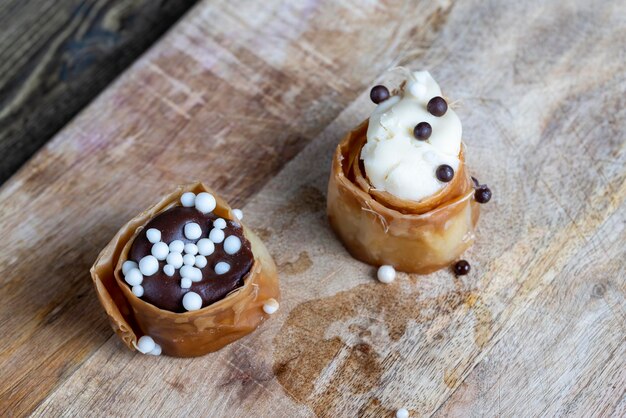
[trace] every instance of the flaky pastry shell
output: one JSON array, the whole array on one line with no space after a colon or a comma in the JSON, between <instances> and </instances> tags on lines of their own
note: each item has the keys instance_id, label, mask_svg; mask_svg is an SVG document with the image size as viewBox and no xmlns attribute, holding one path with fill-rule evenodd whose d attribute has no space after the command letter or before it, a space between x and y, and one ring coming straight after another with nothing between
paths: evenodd
<instances>
[{"instance_id":1,"label":"flaky pastry shell","mask_svg":"<svg viewBox=\"0 0 626 418\"><path fill-rule=\"evenodd\" d=\"M182 313L176 313L160 309L135 296L123 280L121 267L135 238L148 222L163 211L178 205L181 195L186 192L207 192L215 196L217 203L214 214L226 219L236 219L229 205L201 182L177 187L174 192L163 197L159 202L134 218L121 228L108 245L103 249L90 271L98 297L110 320L113 329L130 349L135 350L138 338L147 334L160 345L164 354L179 357L198 356L215 351L255 330L269 316L263 310L263 303L271 298L278 300L280 295L276 266L266 248L257 236L240 221L246 238L250 241L254 262L249 273L245 276L243 286L229 293L225 298L199 310Z\"/></svg>"},{"instance_id":2,"label":"flaky pastry shell","mask_svg":"<svg viewBox=\"0 0 626 418\"><path fill-rule=\"evenodd\" d=\"M365 121L341 140L333 157L327 197L327 209L330 225L353 257L372 265L392 265L396 270L413 273L426 274L450 265L473 243L475 226L479 216L479 204L475 201L472 181L465 167L463 151L459 155L460 165L452 181L439 192L419 202L403 200L383 191L373 189L366 177L360 158L361 150L366 141L368 122Z\"/></svg>"}]
</instances>

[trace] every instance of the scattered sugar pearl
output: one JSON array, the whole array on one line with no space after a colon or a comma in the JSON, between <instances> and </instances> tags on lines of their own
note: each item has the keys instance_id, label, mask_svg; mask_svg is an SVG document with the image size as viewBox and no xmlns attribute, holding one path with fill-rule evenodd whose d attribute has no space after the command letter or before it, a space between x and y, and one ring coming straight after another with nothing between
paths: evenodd
<instances>
[{"instance_id":1,"label":"scattered sugar pearl","mask_svg":"<svg viewBox=\"0 0 626 418\"><path fill-rule=\"evenodd\" d=\"M211 212L215 209L216 205L216 200L211 194L204 192L197 194L195 201L195 205L196 209L204 214Z\"/></svg>"},{"instance_id":2,"label":"scattered sugar pearl","mask_svg":"<svg viewBox=\"0 0 626 418\"><path fill-rule=\"evenodd\" d=\"M396 274L396 272L393 266L387 265L382 265L384 266L380 266L377 272L377 277L380 282L387 284L393 282L395 278Z\"/></svg>"},{"instance_id":3,"label":"scattered sugar pearl","mask_svg":"<svg viewBox=\"0 0 626 418\"><path fill-rule=\"evenodd\" d=\"M125 280L130 286L134 286L139 285L143 282L143 276L139 269L137 268L132 268L125 276Z\"/></svg>"},{"instance_id":4,"label":"scattered sugar pearl","mask_svg":"<svg viewBox=\"0 0 626 418\"><path fill-rule=\"evenodd\" d=\"M191 266L195 264L195 256L192 254L185 254L182 259L183 259L183 264L189 266Z\"/></svg>"},{"instance_id":5,"label":"scattered sugar pearl","mask_svg":"<svg viewBox=\"0 0 626 418\"><path fill-rule=\"evenodd\" d=\"M158 271L159 267L159 262L153 255L149 255L142 258L139 262L139 269L141 273L145 276L152 276Z\"/></svg>"},{"instance_id":6,"label":"scattered sugar pearl","mask_svg":"<svg viewBox=\"0 0 626 418\"><path fill-rule=\"evenodd\" d=\"M178 253L182 253L184 249L184 242L181 240L174 240L169 244L169 248L170 252Z\"/></svg>"},{"instance_id":7,"label":"scattered sugar pearl","mask_svg":"<svg viewBox=\"0 0 626 418\"><path fill-rule=\"evenodd\" d=\"M193 240L198 239L202 235L202 231L200 225L194 222L193 222L186 224L184 227L184 234L187 239Z\"/></svg>"},{"instance_id":8,"label":"scattered sugar pearl","mask_svg":"<svg viewBox=\"0 0 626 418\"><path fill-rule=\"evenodd\" d=\"M160 345L159 344L155 344L155 348L153 349L149 352L147 354L155 356L157 356L161 355L162 351L162 349Z\"/></svg>"},{"instance_id":9,"label":"scattered sugar pearl","mask_svg":"<svg viewBox=\"0 0 626 418\"><path fill-rule=\"evenodd\" d=\"M161 233L158 229L154 228L151 228L146 231L146 236L149 242L153 244L158 243L161 239Z\"/></svg>"},{"instance_id":10,"label":"scattered sugar pearl","mask_svg":"<svg viewBox=\"0 0 626 418\"><path fill-rule=\"evenodd\" d=\"M196 244L191 243L187 243L184 248L184 252L187 254L195 255L198 254L198 248Z\"/></svg>"},{"instance_id":11,"label":"scattered sugar pearl","mask_svg":"<svg viewBox=\"0 0 626 418\"><path fill-rule=\"evenodd\" d=\"M163 271L166 275L171 277L172 276L175 274L175 267L171 264L167 264L163 267Z\"/></svg>"},{"instance_id":12,"label":"scattered sugar pearl","mask_svg":"<svg viewBox=\"0 0 626 418\"><path fill-rule=\"evenodd\" d=\"M194 207L196 198L195 194L191 192L187 192L182 194L181 199L181 204L185 207Z\"/></svg>"},{"instance_id":13,"label":"scattered sugar pearl","mask_svg":"<svg viewBox=\"0 0 626 418\"><path fill-rule=\"evenodd\" d=\"M122 266L122 271L123 275L127 275L129 271L133 269L133 268L137 268L138 270L138 265L135 261L129 260L128 260L124 262Z\"/></svg>"},{"instance_id":14,"label":"scattered sugar pearl","mask_svg":"<svg viewBox=\"0 0 626 418\"><path fill-rule=\"evenodd\" d=\"M170 252L166 258L166 260L167 264L172 266L175 269L180 269L183 264L183 257L181 253L175 252Z\"/></svg>"},{"instance_id":15,"label":"scattered sugar pearl","mask_svg":"<svg viewBox=\"0 0 626 418\"><path fill-rule=\"evenodd\" d=\"M227 237L224 241L223 247L225 252L230 255L232 255L236 253L240 250L242 244L240 239L236 236L232 235L228 237Z\"/></svg>"},{"instance_id":16,"label":"scattered sugar pearl","mask_svg":"<svg viewBox=\"0 0 626 418\"><path fill-rule=\"evenodd\" d=\"M207 238L202 238L197 242L198 252L200 255L207 256L211 255L214 252L215 248L214 242Z\"/></svg>"},{"instance_id":17,"label":"scattered sugar pearl","mask_svg":"<svg viewBox=\"0 0 626 418\"><path fill-rule=\"evenodd\" d=\"M217 243L221 243L224 239L225 234L223 230L215 228L211 230L209 234L209 238L212 242Z\"/></svg>"},{"instance_id":18,"label":"scattered sugar pearl","mask_svg":"<svg viewBox=\"0 0 626 418\"><path fill-rule=\"evenodd\" d=\"M234 215L237 219L242 220L243 218L243 213L241 209L233 209L232 211Z\"/></svg>"},{"instance_id":19,"label":"scattered sugar pearl","mask_svg":"<svg viewBox=\"0 0 626 418\"><path fill-rule=\"evenodd\" d=\"M279 303L273 298L271 298L266 301L265 302L263 306L263 311L268 314L271 315L275 313L279 308Z\"/></svg>"},{"instance_id":20,"label":"scattered sugar pearl","mask_svg":"<svg viewBox=\"0 0 626 418\"><path fill-rule=\"evenodd\" d=\"M207 261L206 257L201 255L197 255L196 257L195 255L195 266L199 268L203 268L206 267L207 263Z\"/></svg>"},{"instance_id":21,"label":"scattered sugar pearl","mask_svg":"<svg viewBox=\"0 0 626 418\"><path fill-rule=\"evenodd\" d=\"M166 259L169 253L169 248L167 244L163 242L158 242L153 245L151 249L151 253L157 260L161 260L161 261Z\"/></svg>"},{"instance_id":22,"label":"scattered sugar pearl","mask_svg":"<svg viewBox=\"0 0 626 418\"><path fill-rule=\"evenodd\" d=\"M156 344L154 340L149 336L145 335L145 336L140 337L136 345L137 350L142 353L145 354L152 351L155 348Z\"/></svg>"},{"instance_id":23,"label":"scattered sugar pearl","mask_svg":"<svg viewBox=\"0 0 626 418\"><path fill-rule=\"evenodd\" d=\"M187 277L183 277L180 284L181 288L186 289L190 288L192 284L192 280L191 279Z\"/></svg>"},{"instance_id":24,"label":"scattered sugar pearl","mask_svg":"<svg viewBox=\"0 0 626 418\"><path fill-rule=\"evenodd\" d=\"M181 266L180 273L181 277L185 278L189 278L192 282L197 282L202 280L202 274L201 270L191 265L186 265L182 267Z\"/></svg>"},{"instance_id":25,"label":"scattered sugar pearl","mask_svg":"<svg viewBox=\"0 0 626 418\"><path fill-rule=\"evenodd\" d=\"M219 229L225 229L227 225L225 220L222 218L218 218L214 221L213 222L213 227Z\"/></svg>"},{"instance_id":26,"label":"scattered sugar pearl","mask_svg":"<svg viewBox=\"0 0 626 418\"><path fill-rule=\"evenodd\" d=\"M144 289L143 286L139 285L136 285L132 287L132 293L137 297L142 297L144 293Z\"/></svg>"},{"instance_id":27,"label":"scattered sugar pearl","mask_svg":"<svg viewBox=\"0 0 626 418\"><path fill-rule=\"evenodd\" d=\"M396 418L408 418L409 416L409 412L407 409L403 408L399 409L398 409L396 413Z\"/></svg>"},{"instance_id":28,"label":"scattered sugar pearl","mask_svg":"<svg viewBox=\"0 0 626 418\"><path fill-rule=\"evenodd\" d=\"M188 311L193 311L201 309L202 305L202 299L199 294L190 291L184 295L182 302L184 308Z\"/></svg>"},{"instance_id":29,"label":"scattered sugar pearl","mask_svg":"<svg viewBox=\"0 0 626 418\"><path fill-rule=\"evenodd\" d=\"M223 274L229 271L230 270L230 266L228 263L224 262L219 262L215 265L214 269L215 273L219 275Z\"/></svg>"}]
</instances>

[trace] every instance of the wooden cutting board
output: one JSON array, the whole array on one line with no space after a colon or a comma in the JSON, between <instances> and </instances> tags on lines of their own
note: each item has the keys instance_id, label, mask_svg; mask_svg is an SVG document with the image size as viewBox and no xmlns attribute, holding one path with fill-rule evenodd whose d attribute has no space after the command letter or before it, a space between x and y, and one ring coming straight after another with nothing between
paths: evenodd
<instances>
[{"instance_id":1,"label":"wooden cutting board","mask_svg":"<svg viewBox=\"0 0 626 418\"><path fill-rule=\"evenodd\" d=\"M598 3L579 1L548 5L541 1L466 1L454 2L323 2L201 3L0 189L0 233L4 240L0 257L0 378L0 415L75 416L392 416L403 406L414 416L626 416L625 278L626 112L623 42L626 37L626 12L618 0ZM483 210L475 246L466 255L474 267L470 275L457 280L448 270L425 276L401 274L391 286L374 281L374 268L351 259L330 231L325 217L325 191L331 154L338 140L374 108L367 98L370 86L396 64L429 69L457 105L473 173L494 190L494 198ZM279 266L283 296L280 312L253 334L216 353L195 359L144 356L128 351L112 333L91 287L88 269L103 246L125 221L176 184L195 179L203 180L244 211L246 223L261 234Z\"/></svg>"}]
</instances>

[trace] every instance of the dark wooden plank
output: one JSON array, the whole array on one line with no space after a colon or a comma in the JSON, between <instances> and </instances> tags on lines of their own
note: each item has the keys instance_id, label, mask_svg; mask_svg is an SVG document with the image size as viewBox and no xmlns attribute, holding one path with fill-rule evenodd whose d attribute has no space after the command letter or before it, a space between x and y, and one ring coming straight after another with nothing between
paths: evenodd
<instances>
[{"instance_id":1,"label":"dark wooden plank","mask_svg":"<svg viewBox=\"0 0 626 418\"><path fill-rule=\"evenodd\" d=\"M32 154L64 125L173 24L197 0L63 0L57 1L35 0L5 0L0 3L0 184L24 163Z\"/></svg>"}]
</instances>

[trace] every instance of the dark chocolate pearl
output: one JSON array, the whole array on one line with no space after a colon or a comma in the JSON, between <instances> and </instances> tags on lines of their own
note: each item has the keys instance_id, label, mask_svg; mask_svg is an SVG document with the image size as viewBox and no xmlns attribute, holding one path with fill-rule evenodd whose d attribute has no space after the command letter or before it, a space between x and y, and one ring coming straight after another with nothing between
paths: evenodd
<instances>
[{"instance_id":1,"label":"dark chocolate pearl","mask_svg":"<svg viewBox=\"0 0 626 418\"><path fill-rule=\"evenodd\" d=\"M492 196L492 192L491 191L488 187L483 185L476 189L475 194L475 200L479 203L483 204L489 202Z\"/></svg>"},{"instance_id":2,"label":"dark chocolate pearl","mask_svg":"<svg viewBox=\"0 0 626 418\"><path fill-rule=\"evenodd\" d=\"M467 275L469 273L471 268L469 263L465 260L460 260L454 264L454 271L457 276Z\"/></svg>"},{"instance_id":3,"label":"dark chocolate pearl","mask_svg":"<svg viewBox=\"0 0 626 418\"><path fill-rule=\"evenodd\" d=\"M376 104L378 104L390 98L390 93L389 91L385 86L381 85L377 85L372 88L370 92L370 97L372 101Z\"/></svg>"},{"instance_id":4,"label":"dark chocolate pearl","mask_svg":"<svg viewBox=\"0 0 626 418\"><path fill-rule=\"evenodd\" d=\"M433 115L439 117L443 116L446 112L448 108L446 100L439 96L431 98L427 105L427 110Z\"/></svg>"},{"instance_id":5,"label":"dark chocolate pearl","mask_svg":"<svg viewBox=\"0 0 626 418\"><path fill-rule=\"evenodd\" d=\"M432 128L430 124L426 122L420 122L415 126L414 131L414 135L416 139L425 141L426 140L430 137L432 132Z\"/></svg>"},{"instance_id":6,"label":"dark chocolate pearl","mask_svg":"<svg viewBox=\"0 0 626 418\"><path fill-rule=\"evenodd\" d=\"M448 165L443 164L439 166L436 171L436 175L439 180L443 182L447 182L451 181L454 175L454 171L453 168Z\"/></svg>"}]
</instances>

